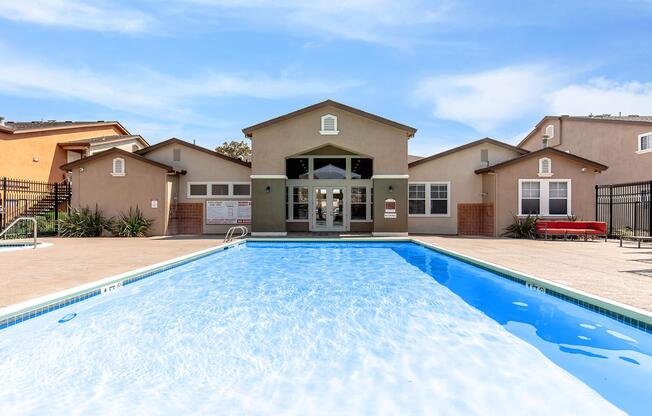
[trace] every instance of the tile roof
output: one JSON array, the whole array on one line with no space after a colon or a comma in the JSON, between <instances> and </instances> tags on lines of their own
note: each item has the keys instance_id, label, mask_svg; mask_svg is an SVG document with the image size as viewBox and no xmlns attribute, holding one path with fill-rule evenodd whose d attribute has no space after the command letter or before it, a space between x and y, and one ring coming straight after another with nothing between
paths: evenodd
<instances>
[{"instance_id":1,"label":"tile roof","mask_svg":"<svg viewBox=\"0 0 652 416\"><path fill-rule=\"evenodd\" d=\"M72 126L93 125L111 123L118 123L115 121L64 121L49 120L45 121L6 121L4 126L16 131L60 127Z\"/></svg>"}]
</instances>

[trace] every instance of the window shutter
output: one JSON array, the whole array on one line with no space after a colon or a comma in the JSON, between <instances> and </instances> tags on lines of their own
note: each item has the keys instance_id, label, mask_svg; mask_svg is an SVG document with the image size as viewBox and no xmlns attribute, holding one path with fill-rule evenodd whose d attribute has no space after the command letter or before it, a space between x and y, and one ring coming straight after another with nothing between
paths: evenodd
<instances>
[{"instance_id":1,"label":"window shutter","mask_svg":"<svg viewBox=\"0 0 652 416\"><path fill-rule=\"evenodd\" d=\"M325 117L323 121L323 130L326 131L334 131L335 129L335 119L332 117Z\"/></svg>"}]
</instances>

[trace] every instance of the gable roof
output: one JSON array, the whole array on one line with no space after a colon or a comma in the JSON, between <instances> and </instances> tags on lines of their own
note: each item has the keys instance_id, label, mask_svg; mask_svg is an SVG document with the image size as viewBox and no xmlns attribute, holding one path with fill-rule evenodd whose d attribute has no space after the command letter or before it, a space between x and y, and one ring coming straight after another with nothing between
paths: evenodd
<instances>
[{"instance_id":1,"label":"gable roof","mask_svg":"<svg viewBox=\"0 0 652 416\"><path fill-rule=\"evenodd\" d=\"M135 139L141 142L145 146L149 146L149 144L142 136L138 135L112 135L108 136L103 136L76 140L63 142L58 144L64 146L70 144L74 145L77 144L100 144L131 140L131 139Z\"/></svg>"},{"instance_id":2,"label":"gable roof","mask_svg":"<svg viewBox=\"0 0 652 416\"><path fill-rule=\"evenodd\" d=\"M168 165L151 160L137 154L114 147L113 148L96 153L88 157L82 158L77 160L60 166L60 170L68 171L72 168L77 166L112 155L118 155L138 160L152 165L166 170L169 172L176 172L174 168Z\"/></svg>"},{"instance_id":3,"label":"gable roof","mask_svg":"<svg viewBox=\"0 0 652 416\"><path fill-rule=\"evenodd\" d=\"M519 147L523 146L546 121L555 120L561 121L567 120L593 121L619 123L636 124L652 124L652 116L629 115L625 116L614 116L607 114L602 115L576 116L569 116L565 115L559 116L554 116L548 115L543 117L525 137L524 139L519 142L517 146Z\"/></svg>"},{"instance_id":4,"label":"gable roof","mask_svg":"<svg viewBox=\"0 0 652 416\"><path fill-rule=\"evenodd\" d=\"M246 137L252 137L253 131L281 122L315 110L326 106L330 106L382 123L391 126L408 133L408 137L413 137L417 130L418 129L375 115L359 109L342 104L329 99L319 103L311 105L275 118L247 127L242 130Z\"/></svg>"},{"instance_id":5,"label":"gable roof","mask_svg":"<svg viewBox=\"0 0 652 416\"><path fill-rule=\"evenodd\" d=\"M528 153L528 151L494 139L487 137L481 139L438 153L427 157L412 161L408 165L408 167L412 167L455 153L481 144L488 143L514 151L520 154L524 154Z\"/></svg>"},{"instance_id":6,"label":"gable roof","mask_svg":"<svg viewBox=\"0 0 652 416\"><path fill-rule=\"evenodd\" d=\"M582 164L587 165L600 172L609 169L606 165L569 153L554 148L548 147L536 151L530 152L520 156L488 167L475 170L475 174L480 174L494 171L513 164L532 158L546 154L552 154L566 158Z\"/></svg>"},{"instance_id":7,"label":"gable roof","mask_svg":"<svg viewBox=\"0 0 652 416\"><path fill-rule=\"evenodd\" d=\"M100 126L115 126L126 135L131 134L117 121L60 121L51 120L47 121L34 121L24 122L8 121L2 126L2 130L11 134L22 134L41 131L61 130Z\"/></svg>"},{"instance_id":8,"label":"gable roof","mask_svg":"<svg viewBox=\"0 0 652 416\"><path fill-rule=\"evenodd\" d=\"M243 160L222 154L188 142L177 138L171 138L164 141L144 148L134 152L139 155L143 155L148 153L154 150L164 147L171 144L177 144L185 146L190 148L230 162L236 163L247 167L251 167L251 163Z\"/></svg>"}]
</instances>

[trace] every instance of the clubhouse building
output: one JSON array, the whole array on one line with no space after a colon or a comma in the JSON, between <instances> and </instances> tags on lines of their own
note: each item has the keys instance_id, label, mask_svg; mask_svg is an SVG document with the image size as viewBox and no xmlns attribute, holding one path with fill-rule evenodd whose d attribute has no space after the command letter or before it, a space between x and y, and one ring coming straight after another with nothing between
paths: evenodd
<instances>
[{"instance_id":1,"label":"clubhouse building","mask_svg":"<svg viewBox=\"0 0 652 416\"><path fill-rule=\"evenodd\" d=\"M549 138L528 137L528 149L486 138L425 158L408 157L408 142L416 133L416 128L329 100L242 129L244 135L251 140L252 154L250 162L235 159L175 138L131 152L116 147L62 165L72 184L72 206L77 207L99 205L106 215L115 215L136 205L154 221L152 235L191 234L222 234L235 225L247 225L255 236L282 236L295 232L366 233L381 236L400 236L409 233L450 234L497 236L513 221L513 216L536 215L540 217L566 219L569 215L591 221L595 216L595 188L599 174L607 169L607 165L547 145Z\"/></svg>"}]
</instances>

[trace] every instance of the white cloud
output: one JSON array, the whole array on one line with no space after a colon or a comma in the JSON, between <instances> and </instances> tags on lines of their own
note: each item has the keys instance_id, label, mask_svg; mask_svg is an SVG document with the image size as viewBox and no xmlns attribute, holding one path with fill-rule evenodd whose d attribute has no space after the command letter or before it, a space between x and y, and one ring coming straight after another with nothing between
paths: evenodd
<instances>
[{"instance_id":1,"label":"white cloud","mask_svg":"<svg viewBox=\"0 0 652 416\"><path fill-rule=\"evenodd\" d=\"M490 134L494 130L527 116L540 117L547 114L561 114L580 115L609 113L614 114L652 114L652 83L644 83L635 81L619 83L605 78L597 78L584 82L571 82L570 78L576 75L573 71L539 65L527 65L523 66L512 66L470 74L460 75L428 77L421 80L415 89L414 94L420 102L430 107L433 117L459 122L470 126L483 134Z\"/></svg>"},{"instance_id":2,"label":"white cloud","mask_svg":"<svg viewBox=\"0 0 652 416\"><path fill-rule=\"evenodd\" d=\"M634 81L621 83L602 78L595 78L583 84L568 85L556 91L551 92L545 97L551 112L557 114L602 114L606 113L613 114L643 114L647 115L652 114L652 82L645 83Z\"/></svg>"},{"instance_id":3,"label":"white cloud","mask_svg":"<svg viewBox=\"0 0 652 416\"><path fill-rule=\"evenodd\" d=\"M139 70L126 70L122 73L100 73L82 69L73 69L50 66L46 63L22 60L18 57L12 55L12 59L0 65L0 90L10 94L24 96L51 96L69 98L97 104L109 108L161 119L183 118L189 121L201 122L193 110L193 100L205 98L245 96L260 98L283 98L299 96L328 95L357 84L353 81L333 82L301 77L272 77L255 73L243 75L234 75L207 71L203 76L189 78L175 77L155 71Z\"/></svg>"},{"instance_id":4,"label":"white cloud","mask_svg":"<svg viewBox=\"0 0 652 416\"><path fill-rule=\"evenodd\" d=\"M149 30L154 23L154 19L146 14L136 10L111 6L102 2L89 2L85 0L21 0L3 2L0 17L6 19L33 23L50 26L58 26L97 31L104 31L128 33L143 32Z\"/></svg>"},{"instance_id":5,"label":"white cloud","mask_svg":"<svg viewBox=\"0 0 652 416\"><path fill-rule=\"evenodd\" d=\"M471 126L478 130L490 130L506 122L522 116L541 107L543 95L551 84L558 84L557 77L546 67L537 65L508 67L471 74L446 76L427 77L420 82L415 91L415 96L423 102L433 106L432 113L435 117L460 122Z\"/></svg>"},{"instance_id":6,"label":"white cloud","mask_svg":"<svg viewBox=\"0 0 652 416\"><path fill-rule=\"evenodd\" d=\"M431 23L441 19L451 7L452 0L439 0L435 1L421 0L314 0L310 1L300 0L186 0L192 3L207 6L218 12L255 21L260 25L280 24L289 26L303 31L318 31L340 37L378 43L401 44L403 35L411 26Z\"/></svg>"}]
</instances>

